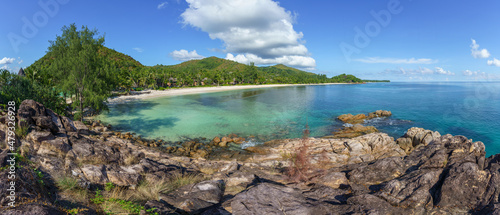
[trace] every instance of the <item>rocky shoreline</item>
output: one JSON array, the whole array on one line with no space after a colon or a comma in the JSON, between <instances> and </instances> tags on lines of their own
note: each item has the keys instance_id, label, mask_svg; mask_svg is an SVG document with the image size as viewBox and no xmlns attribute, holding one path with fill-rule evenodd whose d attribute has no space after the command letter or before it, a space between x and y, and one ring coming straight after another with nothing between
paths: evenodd
<instances>
[{"instance_id":1,"label":"rocky shoreline","mask_svg":"<svg viewBox=\"0 0 500 215\"><path fill-rule=\"evenodd\" d=\"M16 208L7 208L8 198L8 168L9 151L2 145L0 152L0 214L105 214L114 209L113 205L135 204L127 213L136 214L354 214L500 214L500 154L485 158L485 148L483 142L474 142L462 136L443 135L421 128L411 128L398 140L375 130L342 137L304 138L268 141L262 146L248 148L242 151L219 150L245 141L239 137L231 136L213 139L207 147L195 141L176 148L159 148L161 141L144 140L129 134L117 133L98 123L89 126L56 114L37 102L25 100L18 109L18 123L31 129L15 144L19 151L16 167ZM192 179L169 189L151 191L152 196L137 196L148 184L186 180ZM5 115L0 117L0 142L5 143L7 126ZM61 178L76 182L70 190L64 188ZM345 115L340 120L350 118L358 123L362 122L362 116ZM387 112L375 112L364 118L387 116ZM300 170L301 180L294 180L292 168ZM126 195L129 199L117 199Z\"/></svg>"}]
</instances>

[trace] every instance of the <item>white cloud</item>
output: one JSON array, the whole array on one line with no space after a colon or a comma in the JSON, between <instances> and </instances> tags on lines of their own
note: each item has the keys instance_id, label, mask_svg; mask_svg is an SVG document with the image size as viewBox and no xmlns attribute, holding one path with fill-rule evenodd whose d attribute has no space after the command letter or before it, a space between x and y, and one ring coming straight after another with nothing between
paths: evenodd
<instances>
[{"instance_id":1,"label":"white cloud","mask_svg":"<svg viewBox=\"0 0 500 215\"><path fill-rule=\"evenodd\" d=\"M447 71L440 67L435 67L435 71L437 74L448 75L454 75L456 74L449 71Z\"/></svg>"},{"instance_id":2,"label":"white cloud","mask_svg":"<svg viewBox=\"0 0 500 215\"><path fill-rule=\"evenodd\" d=\"M385 73L391 73L405 75L409 76L422 75L455 75L455 73L448 71L447 71L440 67L436 67L433 69L428 68L424 67L420 67L417 69L408 69L400 68L396 70L391 69L387 69L386 68Z\"/></svg>"},{"instance_id":3,"label":"white cloud","mask_svg":"<svg viewBox=\"0 0 500 215\"><path fill-rule=\"evenodd\" d=\"M485 72L475 71L466 70L462 72L464 74L462 75L469 76L479 76L477 75L485 76L486 74Z\"/></svg>"},{"instance_id":4,"label":"white cloud","mask_svg":"<svg viewBox=\"0 0 500 215\"><path fill-rule=\"evenodd\" d=\"M137 48L133 48L133 50L138 51L136 52L142 53L144 50L141 48L135 47Z\"/></svg>"},{"instance_id":5,"label":"white cloud","mask_svg":"<svg viewBox=\"0 0 500 215\"><path fill-rule=\"evenodd\" d=\"M10 58L4 57L4 58L0 60L0 64L10 64L14 62L15 60L15 58Z\"/></svg>"},{"instance_id":6,"label":"white cloud","mask_svg":"<svg viewBox=\"0 0 500 215\"><path fill-rule=\"evenodd\" d=\"M315 65L315 61L313 58L302 56L284 56L276 58L270 59L265 59L253 54L248 54L242 55L242 54L234 56L233 54L229 53L226 55L226 59L234 61L245 64L248 64L252 62L256 64L266 65L273 64L283 64L294 67L297 67L308 70L314 70Z\"/></svg>"},{"instance_id":7,"label":"white cloud","mask_svg":"<svg viewBox=\"0 0 500 215\"><path fill-rule=\"evenodd\" d=\"M1 67L0 68L1 69L9 70L10 72L10 68L6 65L5 65Z\"/></svg>"},{"instance_id":8,"label":"white cloud","mask_svg":"<svg viewBox=\"0 0 500 215\"><path fill-rule=\"evenodd\" d=\"M200 55L194 50L190 52L186 50L182 49L183 50L176 50L170 53L169 55L174 59L180 61L186 61L196 59L201 59L205 57L201 55Z\"/></svg>"},{"instance_id":9,"label":"white cloud","mask_svg":"<svg viewBox=\"0 0 500 215\"><path fill-rule=\"evenodd\" d=\"M287 65L302 68L314 68L316 65L315 61L310 55L302 40L303 36L303 32L296 32L293 28L294 17L292 16L291 12L287 11L276 2L271 0L186 0L189 4L189 8L181 14L184 24L198 28L207 33L211 39L219 39L224 42L225 50L228 54L227 59L231 59L243 63L247 62L251 58L255 64L273 64L277 61Z\"/></svg>"},{"instance_id":10,"label":"white cloud","mask_svg":"<svg viewBox=\"0 0 500 215\"><path fill-rule=\"evenodd\" d=\"M438 60L435 60L426 58L414 59L416 58L405 59L389 58L371 57L367 57L369 58L358 59L354 59L354 61L356 61L366 63L378 63L397 64L433 64L438 62Z\"/></svg>"},{"instance_id":11,"label":"white cloud","mask_svg":"<svg viewBox=\"0 0 500 215\"><path fill-rule=\"evenodd\" d=\"M479 46L474 39L470 39L472 40L472 44L470 45L471 49L471 55L475 58L487 58L491 55L490 54L487 49L483 49L479 50Z\"/></svg>"},{"instance_id":12,"label":"white cloud","mask_svg":"<svg viewBox=\"0 0 500 215\"><path fill-rule=\"evenodd\" d=\"M487 64L491 66L495 66L500 67L500 60L499 60L495 58L493 60L489 60L488 59Z\"/></svg>"},{"instance_id":13,"label":"white cloud","mask_svg":"<svg viewBox=\"0 0 500 215\"><path fill-rule=\"evenodd\" d=\"M157 7L157 9L161 9L165 8L168 4L168 2L164 2L160 3Z\"/></svg>"}]
</instances>

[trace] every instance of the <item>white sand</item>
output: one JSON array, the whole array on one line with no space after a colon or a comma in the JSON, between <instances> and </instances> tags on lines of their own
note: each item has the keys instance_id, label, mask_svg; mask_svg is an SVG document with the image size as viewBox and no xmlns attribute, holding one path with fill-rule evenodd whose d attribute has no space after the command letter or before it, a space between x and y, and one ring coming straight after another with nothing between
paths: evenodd
<instances>
[{"instance_id":1,"label":"white sand","mask_svg":"<svg viewBox=\"0 0 500 215\"><path fill-rule=\"evenodd\" d=\"M131 101L137 100L154 98L172 96L187 95L194 94L209 93L225 91L247 89L261 88L280 87L292 86L311 85L321 85L344 84L348 83L326 83L324 84L283 84L261 85L240 85L230 86L208 87L198 87L188 88L168 89L161 91L157 90L153 90L145 91L146 93L135 95L120 96L118 97L108 99L108 104L112 105L117 104L125 103Z\"/></svg>"}]
</instances>

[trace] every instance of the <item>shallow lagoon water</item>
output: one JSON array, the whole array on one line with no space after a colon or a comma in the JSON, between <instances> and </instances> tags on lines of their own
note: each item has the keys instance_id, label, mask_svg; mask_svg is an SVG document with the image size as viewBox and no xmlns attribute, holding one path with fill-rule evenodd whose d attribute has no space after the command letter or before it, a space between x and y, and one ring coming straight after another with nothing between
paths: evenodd
<instances>
[{"instance_id":1,"label":"shallow lagoon water","mask_svg":"<svg viewBox=\"0 0 500 215\"><path fill-rule=\"evenodd\" d=\"M396 138L404 134L409 127L419 127L438 131L443 134L463 135L476 141L485 142L487 155L500 153L500 83L490 82L477 82L471 83L453 82L451 83L375 83L356 85L329 85L297 86L241 90L148 99L110 106L110 112L97 117L103 121L112 124L115 129L133 132L148 138L159 138L169 141L178 141L184 138L208 138L235 133L243 137L255 136L256 142L280 138L291 138L300 137L307 122L312 136L318 137L327 135L344 125L335 119L338 115L346 113L366 113L381 109L392 111L393 116L388 119L380 119L370 120L367 124L374 125L380 130Z\"/></svg>"}]
</instances>

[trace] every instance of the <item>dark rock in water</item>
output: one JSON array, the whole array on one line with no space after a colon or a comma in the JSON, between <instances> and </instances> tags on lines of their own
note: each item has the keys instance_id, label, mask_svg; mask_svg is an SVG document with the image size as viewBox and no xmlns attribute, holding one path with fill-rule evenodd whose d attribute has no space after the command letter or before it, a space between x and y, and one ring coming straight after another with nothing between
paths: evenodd
<instances>
[{"instance_id":1,"label":"dark rock in water","mask_svg":"<svg viewBox=\"0 0 500 215\"><path fill-rule=\"evenodd\" d=\"M339 120L345 123L353 124L357 124L362 123L366 120L382 117L388 117L392 115L391 111L379 110L376 111L368 114L368 116L364 114L353 115L351 114L344 114L337 117Z\"/></svg>"},{"instance_id":2,"label":"dark rock in water","mask_svg":"<svg viewBox=\"0 0 500 215\"><path fill-rule=\"evenodd\" d=\"M345 123L356 124L361 123L367 118L365 114L351 115L353 114L344 114L337 117L337 119L338 119Z\"/></svg>"},{"instance_id":3,"label":"dark rock in water","mask_svg":"<svg viewBox=\"0 0 500 215\"><path fill-rule=\"evenodd\" d=\"M185 186L180 188L176 191L170 194L166 195L160 195L160 200L163 201L179 210L192 214L196 214L200 213L209 208L221 202L224 193L225 187L225 183L221 180L215 180L211 181L204 181L196 184L190 185Z\"/></svg>"},{"instance_id":4,"label":"dark rock in water","mask_svg":"<svg viewBox=\"0 0 500 215\"><path fill-rule=\"evenodd\" d=\"M387 117L392 116L392 115L391 111L381 110L377 110L377 111L370 113L369 113L367 118L370 119L380 117Z\"/></svg>"},{"instance_id":5,"label":"dark rock in water","mask_svg":"<svg viewBox=\"0 0 500 215\"><path fill-rule=\"evenodd\" d=\"M333 138L352 138L376 132L378 132L378 131L375 127L371 126L365 126L358 124L355 125L350 127L345 127L339 131L333 133Z\"/></svg>"}]
</instances>

